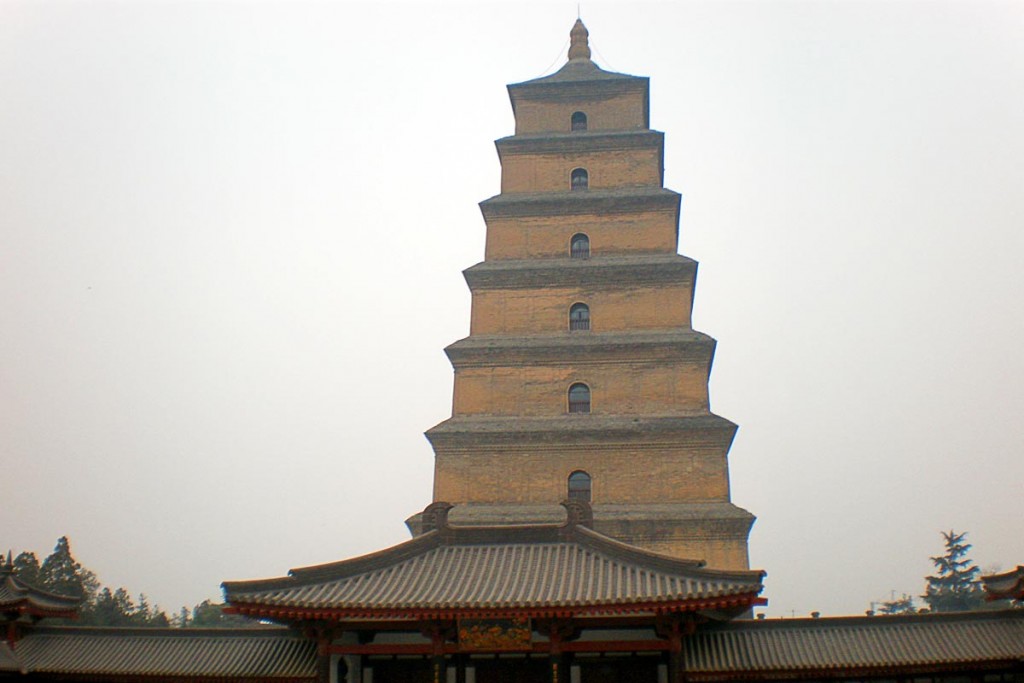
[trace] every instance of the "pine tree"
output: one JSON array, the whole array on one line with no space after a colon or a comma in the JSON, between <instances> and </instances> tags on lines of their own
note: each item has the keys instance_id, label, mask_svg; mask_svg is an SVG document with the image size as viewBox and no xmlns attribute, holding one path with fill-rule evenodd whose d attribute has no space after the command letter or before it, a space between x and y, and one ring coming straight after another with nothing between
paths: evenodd
<instances>
[{"instance_id":1,"label":"pine tree","mask_svg":"<svg viewBox=\"0 0 1024 683\"><path fill-rule=\"evenodd\" d=\"M68 538L62 536L57 542L54 552L41 563L33 552L22 552L13 561L14 570L19 579L37 588L55 593L81 598L82 602L76 624L112 626L167 626L171 623L168 615L157 606L151 607L145 595L140 593L138 606L134 602L126 589L122 588L115 590L105 587L101 589L96 575L76 561L72 555ZM55 620L59 623L66 620Z\"/></svg>"},{"instance_id":2,"label":"pine tree","mask_svg":"<svg viewBox=\"0 0 1024 683\"><path fill-rule=\"evenodd\" d=\"M888 601L882 602L878 610L879 614L887 615L906 614L913 614L917 613L917 609L911 596L905 594L899 599L895 599Z\"/></svg>"},{"instance_id":3,"label":"pine tree","mask_svg":"<svg viewBox=\"0 0 1024 683\"><path fill-rule=\"evenodd\" d=\"M186 628L190 626L190 613L187 607L182 606L179 612L175 616L171 618L171 626L179 628Z\"/></svg>"},{"instance_id":4,"label":"pine tree","mask_svg":"<svg viewBox=\"0 0 1024 683\"><path fill-rule=\"evenodd\" d=\"M34 587L42 588L40 573L40 564L36 555L31 552L22 552L13 560L13 569L17 577L25 583Z\"/></svg>"},{"instance_id":5,"label":"pine tree","mask_svg":"<svg viewBox=\"0 0 1024 683\"><path fill-rule=\"evenodd\" d=\"M93 602L99 583L94 573L86 569L72 557L68 539L65 535L59 539L53 553L45 559L39 571L40 587L55 593L80 598L84 604Z\"/></svg>"},{"instance_id":6,"label":"pine tree","mask_svg":"<svg viewBox=\"0 0 1024 683\"><path fill-rule=\"evenodd\" d=\"M979 570L966 555L972 546L965 542L967 532L959 533L951 531L942 533L945 543L945 555L930 558L937 569L937 575L926 577L927 583L926 592L922 597L933 612L945 612L964 611L981 608L985 603L978 579Z\"/></svg>"}]
</instances>

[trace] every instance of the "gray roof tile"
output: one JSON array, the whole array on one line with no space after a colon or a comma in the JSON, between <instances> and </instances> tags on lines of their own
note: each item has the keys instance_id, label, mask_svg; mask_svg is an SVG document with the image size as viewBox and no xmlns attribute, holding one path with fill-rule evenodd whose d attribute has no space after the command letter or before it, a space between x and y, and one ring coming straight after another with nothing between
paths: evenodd
<instances>
[{"instance_id":1,"label":"gray roof tile","mask_svg":"<svg viewBox=\"0 0 1024 683\"><path fill-rule=\"evenodd\" d=\"M103 676L133 675L271 679L291 680L315 678L316 649L314 642L300 637L291 630L276 628L221 629L99 628L45 627L35 629L17 643L15 654L21 666L33 673Z\"/></svg>"},{"instance_id":2,"label":"gray roof tile","mask_svg":"<svg viewBox=\"0 0 1024 683\"><path fill-rule=\"evenodd\" d=\"M224 583L227 600L245 614L287 615L305 611L326 610L351 616L414 611L483 612L518 610L541 612L558 608L573 613L650 610L653 604L672 609L687 609L710 603L721 603L721 607L748 607L762 589L763 571L708 571L701 562L681 560L648 552L613 540L582 526L537 525L496 527L451 527L432 530L410 541L369 556L316 567L292 570L287 578Z\"/></svg>"},{"instance_id":3,"label":"gray roof tile","mask_svg":"<svg viewBox=\"0 0 1024 683\"><path fill-rule=\"evenodd\" d=\"M740 621L699 631L694 637L684 640L684 660L693 680L711 679L716 674L732 674L757 671L762 673L847 671L907 667L929 667L986 662L1024 661L1024 610L998 612L808 619L788 619L765 621Z\"/></svg>"}]
</instances>

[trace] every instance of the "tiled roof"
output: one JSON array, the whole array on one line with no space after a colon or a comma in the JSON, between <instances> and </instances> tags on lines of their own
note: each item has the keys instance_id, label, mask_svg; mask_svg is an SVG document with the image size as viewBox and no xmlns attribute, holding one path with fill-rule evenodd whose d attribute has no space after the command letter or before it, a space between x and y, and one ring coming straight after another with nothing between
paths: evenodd
<instances>
[{"instance_id":1,"label":"tiled roof","mask_svg":"<svg viewBox=\"0 0 1024 683\"><path fill-rule=\"evenodd\" d=\"M28 673L56 675L238 678L289 681L315 678L316 650L315 642L300 637L291 630L278 628L215 629L44 627L34 629L17 643L14 653L21 668ZM0 671L4 660L0 653Z\"/></svg>"},{"instance_id":2,"label":"tiled roof","mask_svg":"<svg viewBox=\"0 0 1024 683\"><path fill-rule=\"evenodd\" d=\"M1024 610L1006 610L998 612L755 621L745 620L704 627L683 639L683 657L687 680L697 682L743 678L763 680L802 678L816 676L949 671L960 669L1009 668L1024 663ZM288 629L268 628L236 629L143 629L46 627L35 628L12 649L0 641L0 671L89 679L144 677L153 679L184 678L286 682L316 679L316 643Z\"/></svg>"},{"instance_id":3,"label":"tiled roof","mask_svg":"<svg viewBox=\"0 0 1024 683\"><path fill-rule=\"evenodd\" d=\"M0 641L0 672L23 672L22 666L7 641Z\"/></svg>"},{"instance_id":4,"label":"tiled roof","mask_svg":"<svg viewBox=\"0 0 1024 683\"><path fill-rule=\"evenodd\" d=\"M982 585L990 600L1008 599L1017 600L1024 600L1024 566L1019 566L1012 570L1004 573L981 577Z\"/></svg>"},{"instance_id":5,"label":"tiled roof","mask_svg":"<svg viewBox=\"0 0 1024 683\"><path fill-rule=\"evenodd\" d=\"M992 612L810 619L792 619L734 622L699 631L691 638L684 639L684 659L689 680L714 680L748 672L809 675L813 672L843 671L849 674L856 671L948 667L983 663L1011 663L1024 661L1024 610Z\"/></svg>"},{"instance_id":6,"label":"tiled roof","mask_svg":"<svg viewBox=\"0 0 1024 683\"><path fill-rule=\"evenodd\" d=\"M27 614L38 617L63 617L74 616L80 603L80 599L40 590L22 581L14 573L10 563L0 566L0 613L10 613Z\"/></svg>"},{"instance_id":7,"label":"tiled roof","mask_svg":"<svg viewBox=\"0 0 1024 683\"><path fill-rule=\"evenodd\" d=\"M374 554L332 564L293 570L285 578L256 581L228 582L223 584L228 602L242 613L287 618L306 616L376 616L392 618L426 614L496 614L514 612L538 615L711 609L740 612L756 602L762 587L763 571L708 571L701 562L680 560L628 546L577 524L491 527L456 527L443 524L408 542Z\"/></svg>"}]
</instances>

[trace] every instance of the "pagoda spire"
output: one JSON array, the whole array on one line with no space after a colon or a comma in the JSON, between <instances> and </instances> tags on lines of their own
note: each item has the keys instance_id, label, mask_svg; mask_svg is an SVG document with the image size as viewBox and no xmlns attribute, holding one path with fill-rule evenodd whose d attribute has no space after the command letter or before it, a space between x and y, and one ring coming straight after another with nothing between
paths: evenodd
<instances>
[{"instance_id":1,"label":"pagoda spire","mask_svg":"<svg viewBox=\"0 0 1024 683\"><path fill-rule=\"evenodd\" d=\"M567 58L571 61L579 59L589 60L591 56L591 51L589 47L588 40L589 33L582 20L578 18L570 32L570 45Z\"/></svg>"}]
</instances>

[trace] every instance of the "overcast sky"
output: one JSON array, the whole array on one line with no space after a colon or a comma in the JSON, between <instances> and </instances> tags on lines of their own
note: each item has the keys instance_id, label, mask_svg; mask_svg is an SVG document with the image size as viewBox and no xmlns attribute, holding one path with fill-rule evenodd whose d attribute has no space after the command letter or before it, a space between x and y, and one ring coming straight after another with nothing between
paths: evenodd
<instances>
[{"instance_id":1,"label":"overcast sky","mask_svg":"<svg viewBox=\"0 0 1024 683\"><path fill-rule=\"evenodd\" d=\"M470 299L460 271L482 259L485 228L476 203L498 192L500 166L491 141L514 131L505 85L543 75L562 65L576 2L427 4L0 1L0 501L0 545L45 556L65 533L77 557L107 584L145 593L168 611L219 596L220 581L282 575L291 567L342 559L406 540L405 518L431 502L432 452L421 432L450 416L452 371L441 349L468 333ZM751 536L751 563L766 570L770 616L861 613L875 600L921 592L945 530L969 531L978 565L1006 569L1024 561L1024 292L1020 274L1024 251L1024 4L1017 2L763 2L582 3L596 62L607 69L651 77L651 126L666 133L666 186L683 194L680 251L700 261L694 327L719 339L711 382L713 411L741 425L730 456L733 501L759 516Z\"/></svg>"}]
</instances>

